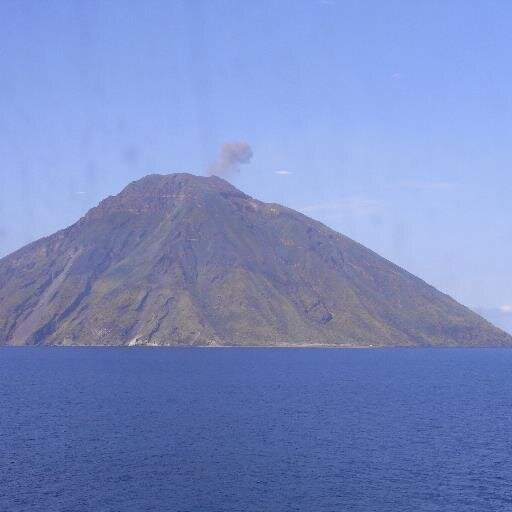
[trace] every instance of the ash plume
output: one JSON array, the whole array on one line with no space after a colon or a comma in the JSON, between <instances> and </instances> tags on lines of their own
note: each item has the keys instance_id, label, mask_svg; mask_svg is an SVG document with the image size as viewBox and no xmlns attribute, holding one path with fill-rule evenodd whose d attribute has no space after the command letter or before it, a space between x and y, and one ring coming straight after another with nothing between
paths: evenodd
<instances>
[{"instance_id":1,"label":"ash plume","mask_svg":"<svg viewBox=\"0 0 512 512\"><path fill-rule=\"evenodd\" d=\"M244 142L230 142L222 145L217 159L209 168L208 173L211 175L215 175L221 177L229 177L236 173L240 172L240 166L249 163L253 155L252 149L248 143Z\"/></svg>"}]
</instances>

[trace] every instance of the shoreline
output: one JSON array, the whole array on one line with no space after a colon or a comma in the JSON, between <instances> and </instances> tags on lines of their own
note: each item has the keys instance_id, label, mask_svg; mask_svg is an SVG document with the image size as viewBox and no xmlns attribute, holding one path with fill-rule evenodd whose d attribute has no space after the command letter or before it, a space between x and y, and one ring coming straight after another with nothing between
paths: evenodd
<instances>
[{"instance_id":1,"label":"shoreline","mask_svg":"<svg viewBox=\"0 0 512 512\"><path fill-rule=\"evenodd\" d=\"M394 345L345 345L323 344L298 344L284 344L264 345L259 344L245 345L179 345L161 344L113 345L100 344L50 345L0 345L0 349L40 349L63 348L61 349L76 348L133 349L198 349L243 349L247 348L254 349L342 349L354 350L369 349L373 350L388 349L511 349L512 346L504 345Z\"/></svg>"}]
</instances>

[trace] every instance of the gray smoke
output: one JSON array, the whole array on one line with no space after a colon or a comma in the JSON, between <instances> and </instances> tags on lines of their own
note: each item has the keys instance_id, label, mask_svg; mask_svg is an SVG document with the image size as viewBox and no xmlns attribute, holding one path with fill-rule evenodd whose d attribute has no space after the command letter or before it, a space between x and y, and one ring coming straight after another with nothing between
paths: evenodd
<instances>
[{"instance_id":1,"label":"gray smoke","mask_svg":"<svg viewBox=\"0 0 512 512\"><path fill-rule=\"evenodd\" d=\"M222 145L217 160L209 167L209 175L216 175L220 177L228 177L240 171L240 166L249 163L253 155L250 145L244 142L230 142Z\"/></svg>"}]
</instances>

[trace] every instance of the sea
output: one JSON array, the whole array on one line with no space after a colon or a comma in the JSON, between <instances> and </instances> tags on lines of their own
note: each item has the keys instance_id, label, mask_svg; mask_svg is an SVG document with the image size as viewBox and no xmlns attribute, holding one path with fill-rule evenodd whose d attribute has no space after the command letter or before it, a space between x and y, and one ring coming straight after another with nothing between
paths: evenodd
<instances>
[{"instance_id":1,"label":"sea","mask_svg":"<svg viewBox=\"0 0 512 512\"><path fill-rule=\"evenodd\" d=\"M215 348L0 348L0 512L197 512L277 512L282 511L321 512L459 512L512 511L512 349L367 349Z\"/></svg>"}]
</instances>

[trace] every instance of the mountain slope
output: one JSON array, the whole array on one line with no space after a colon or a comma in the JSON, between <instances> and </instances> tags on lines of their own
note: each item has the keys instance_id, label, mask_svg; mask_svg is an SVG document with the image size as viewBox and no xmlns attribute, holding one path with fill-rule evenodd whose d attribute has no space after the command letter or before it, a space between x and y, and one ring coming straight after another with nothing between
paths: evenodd
<instances>
[{"instance_id":1,"label":"mountain slope","mask_svg":"<svg viewBox=\"0 0 512 512\"><path fill-rule=\"evenodd\" d=\"M349 346L512 345L512 338L474 313L407 272L346 237L291 209L254 200L219 178L176 174L148 176L127 186L119 195L107 198L74 225L31 244L0 260L0 345L96 344L115 345L232 345L325 344Z\"/></svg>"}]
</instances>

